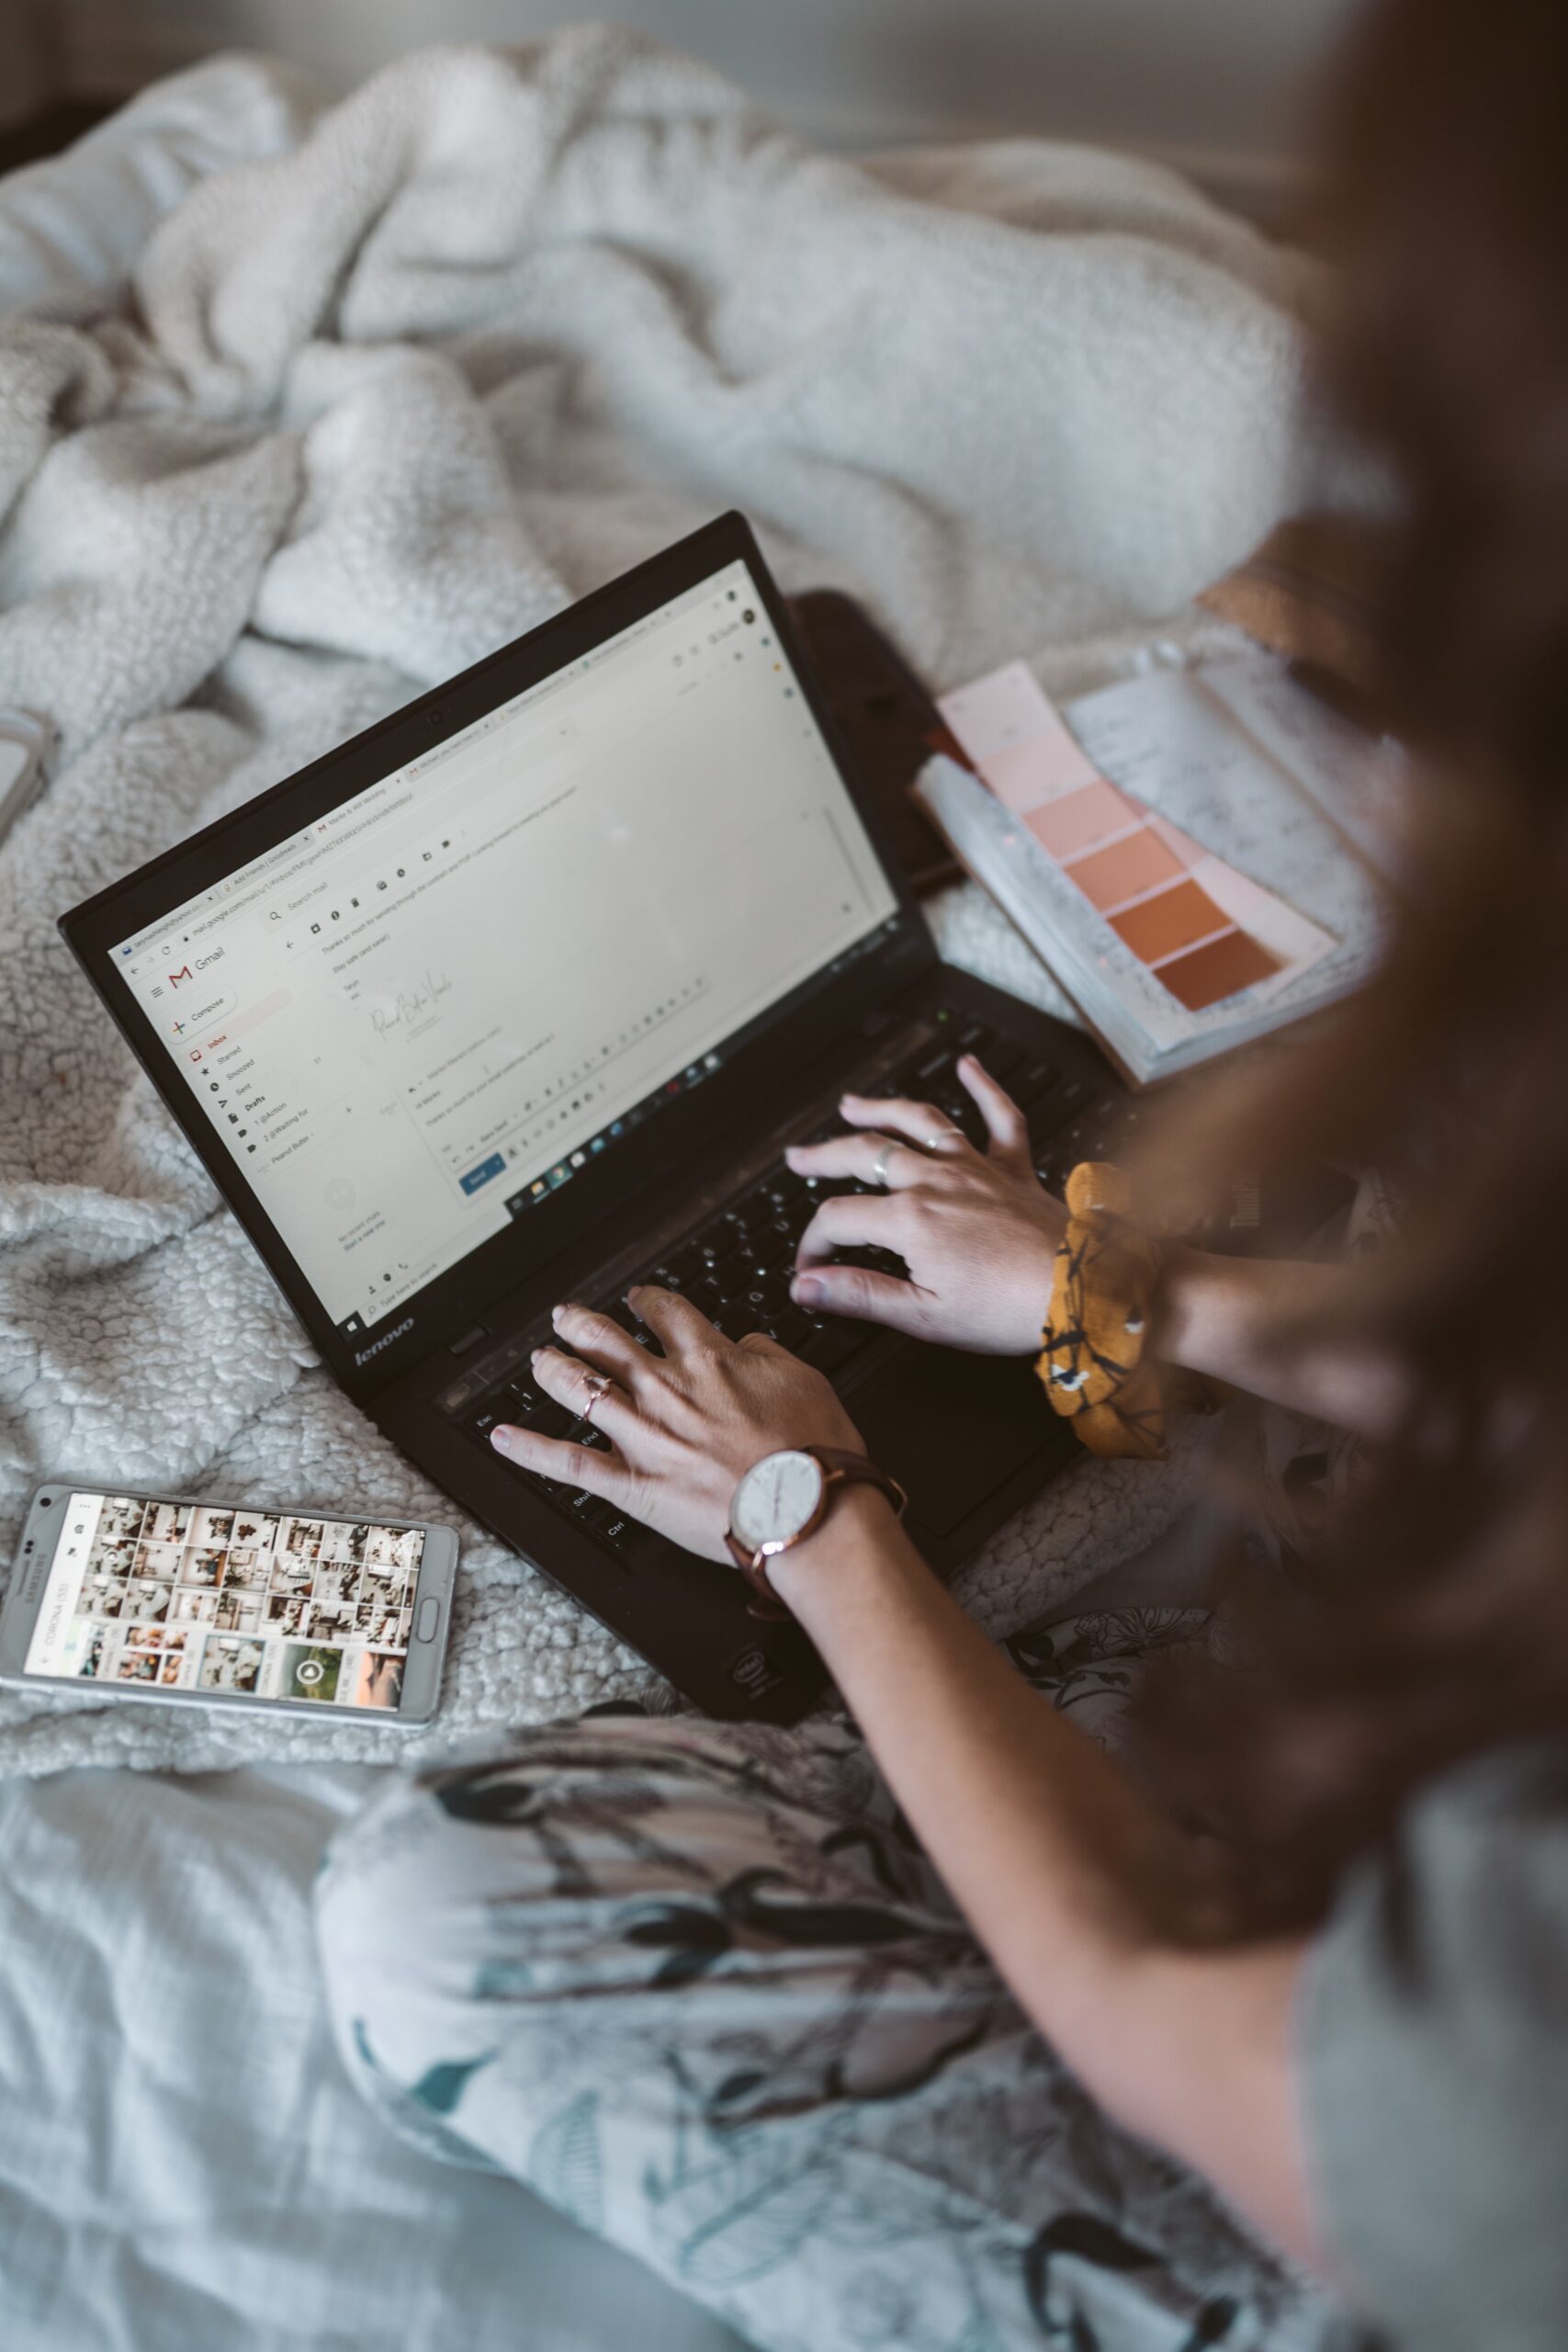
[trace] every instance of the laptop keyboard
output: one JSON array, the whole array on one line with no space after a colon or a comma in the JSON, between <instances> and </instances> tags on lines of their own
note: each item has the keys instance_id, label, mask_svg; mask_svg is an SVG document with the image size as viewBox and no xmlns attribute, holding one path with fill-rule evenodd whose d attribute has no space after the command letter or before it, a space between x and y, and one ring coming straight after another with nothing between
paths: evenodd
<instances>
[{"instance_id":1,"label":"laptop keyboard","mask_svg":"<svg viewBox=\"0 0 1568 2352\"><path fill-rule=\"evenodd\" d=\"M882 1327L807 1312L791 1300L790 1284L800 1238L822 1199L879 1189L851 1179L802 1178L780 1161L609 1297L586 1300L655 1354L662 1351L626 1303L625 1291L642 1281L687 1296L729 1338L761 1330L835 1380L886 1334ZM1104 1155L1137 1119L1137 1107L982 1023L939 1008L925 1042L890 1073L879 1073L869 1091L931 1102L977 1146L986 1142L984 1121L956 1074L959 1056L974 1052L1028 1115L1037 1173L1056 1193L1079 1159ZM476 1442L489 1448L491 1430L505 1421L603 1451L609 1447L604 1434L546 1396L534 1380L528 1357L548 1334L535 1323L495 1348L443 1395L442 1406ZM648 1532L604 1500L513 1464L510 1466L629 1567ZM838 1250L834 1261L899 1274L908 1272L902 1259L879 1248ZM811 1143L844 1132L842 1121L833 1116L794 1140Z\"/></svg>"}]
</instances>

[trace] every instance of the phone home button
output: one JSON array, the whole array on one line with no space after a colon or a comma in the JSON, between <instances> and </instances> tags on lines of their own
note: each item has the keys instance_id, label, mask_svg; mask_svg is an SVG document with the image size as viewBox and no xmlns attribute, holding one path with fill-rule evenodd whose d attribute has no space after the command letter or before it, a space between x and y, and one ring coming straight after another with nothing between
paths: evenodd
<instances>
[{"instance_id":1,"label":"phone home button","mask_svg":"<svg viewBox=\"0 0 1568 2352\"><path fill-rule=\"evenodd\" d=\"M423 1643L434 1639L439 1623L440 1607L438 1600L434 1596L426 1598L421 1604L416 1617L416 1638Z\"/></svg>"}]
</instances>

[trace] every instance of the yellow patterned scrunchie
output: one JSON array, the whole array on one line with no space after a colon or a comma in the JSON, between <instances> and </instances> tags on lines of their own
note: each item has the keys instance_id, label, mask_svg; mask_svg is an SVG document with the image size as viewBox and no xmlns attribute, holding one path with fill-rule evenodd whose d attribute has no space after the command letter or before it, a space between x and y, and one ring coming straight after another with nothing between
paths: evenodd
<instances>
[{"instance_id":1,"label":"yellow patterned scrunchie","mask_svg":"<svg viewBox=\"0 0 1568 2352\"><path fill-rule=\"evenodd\" d=\"M1166 1456L1164 1393L1160 1367L1144 1354L1160 1264L1159 1246L1130 1222L1131 1189L1126 1174L1110 1164L1086 1162L1073 1170L1065 1190L1069 1223L1055 1257L1049 1309L1036 1370L1055 1411L1069 1420L1082 1442L1097 1454L1156 1459Z\"/></svg>"}]
</instances>

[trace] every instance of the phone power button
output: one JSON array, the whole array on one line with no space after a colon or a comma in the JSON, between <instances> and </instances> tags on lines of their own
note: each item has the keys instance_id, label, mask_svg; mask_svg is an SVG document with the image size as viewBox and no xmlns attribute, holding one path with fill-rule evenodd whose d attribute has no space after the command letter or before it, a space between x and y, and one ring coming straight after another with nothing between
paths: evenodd
<instances>
[{"instance_id":1,"label":"phone power button","mask_svg":"<svg viewBox=\"0 0 1568 2352\"><path fill-rule=\"evenodd\" d=\"M439 1622L440 1605L435 1597L427 1597L422 1603L417 1613L416 1636L422 1643L434 1639Z\"/></svg>"}]
</instances>

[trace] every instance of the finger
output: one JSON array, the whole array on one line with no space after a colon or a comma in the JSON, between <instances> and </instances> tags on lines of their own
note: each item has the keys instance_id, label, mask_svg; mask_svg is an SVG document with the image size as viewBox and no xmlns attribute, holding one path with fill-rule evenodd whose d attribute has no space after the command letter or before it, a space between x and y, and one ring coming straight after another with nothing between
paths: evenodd
<instances>
[{"instance_id":1,"label":"finger","mask_svg":"<svg viewBox=\"0 0 1568 2352\"><path fill-rule=\"evenodd\" d=\"M637 1421L638 1414L630 1398L615 1385L605 1385L606 1375L581 1360L550 1346L535 1351L531 1360L535 1377L547 1395L603 1431L615 1443Z\"/></svg>"},{"instance_id":2,"label":"finger","mask_svg":"<svg viewBox=\"0 0 1568 2352\"><path fill-rule=\"evenodd\" d=\"M751 1352L774 1356L793 1362L796 1361L788 1351L768 1334L761 1331L752 1331L742 1335L736 1342L738 1348Z\"/></svg>"},{"instance_id":3,"label":"finger","mask_svg":"<svg viewBox=\"0 0 1568 2352\"><path fill-rule=\"evenodd\" d=\"M627 1303L662 1343L668 1355L703 1345L717 1346L726 1344L709 1319L687 1298L652 1284L638 1284L627 1292Z\"/></svg>"},{"instance_id":4,"label":"finger","mask_svg":"<svg viewBox=\"0 0 1568 2352\"><path fill-rule=\"evenodd\" d=\"M811 1145L788 1147L786 1163L801 1175L829 1178L847 1178L885 1186L888 1190L902 1190L919 1183L929 1172L928 1157L904 1141L875 1132L856 1132Z\"/></svg>"},{"instance_id":5,"label":"finger","mask_svg":"<svg viewBox=\"0 0 1568 2352\"><path fill-rule=\"evenodd\" d=\"M847 1123L857 1127L879 1127L926 1152L944 1153L969 1148L963 1135L936 1106L906 1098L879 1098L852 1094L844 1095L839 1107Z\"/></svg>"},{"instance_id":6,"label":"finger","mask_svg":"<svg viewBox=\"0 0 1568 2352\"><path fill-rule=\"evenodd\" d=\"M979 1108L990 1140L990 1157L1015 1169L1032 1172L1027 1123L1020 1108L975 1056L965 1054L957 1062L957 1072L963 1085Z\"/></svg>"},{"instance_id":7,"label":"finger","mask_svg":"<svg viewBox=\"0 0 1568 2352\"><path fill-rule=\"evenodd\" d=\"M799 1271L819 1263L838 1249L870 1246L899 1250L899 1238L907 1228L901 1204L886 1194L836 1196L820 1204L802 1235L797 1250L796 1265Z\"/></svg>"},{"instance_id":8,"label":"finger","mask_svg":"<svg viewBox=\"0 0 1568 2352\"><path fill-rule=\"evenodd\" d=\"M791 1296L802 1308L881 1324L897 1330L917 1333L923 1329L929 1295L911 1281L880 1272L845 1266L824 1266L798 1272L791 1284Z\"/></svg>"},{"instance_id":9,"label":"finger","mask_svg":"<svg viewBox=\"0 0 1568 2352\"><path fill-rule=\"evenodd\" d=\"M626 1465L615 1455L543 1435L520 1425L498 1424L490 1433L491 1447L505 1458L536 1474L617 1503L626 1502L634 1482Z\"/></svg>"},{"instance_id":10,"label":"finger","mask_svg":"<svg viewBox=\"0 0 1568 2352\"><path fill-rule=\"evenodd\" d=\"M622 1328L606 1316L573 1302L566 1302L553 1309L551 1319L556 1331L570 1351L609 1374L625 1388L631 1390L636 1381L649 1370L649 1357Z\"/></svg>"}]
</instances>

